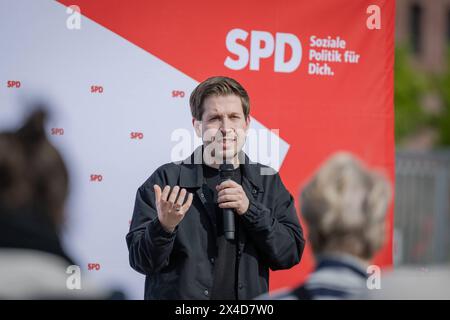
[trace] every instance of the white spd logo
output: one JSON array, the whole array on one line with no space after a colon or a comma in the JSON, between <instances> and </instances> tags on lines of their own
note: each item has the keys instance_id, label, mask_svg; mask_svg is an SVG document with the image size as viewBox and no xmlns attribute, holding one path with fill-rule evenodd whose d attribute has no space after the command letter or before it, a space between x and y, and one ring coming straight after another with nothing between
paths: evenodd
<instances>
[{"instance_id":1,"label":"white spd logo","mask_svg":"<svg viewBox=\"0 0 450 320\"><path fill-rule=\"evenodd\" d=\"M234 70L241 70L245 68L249 65L249 70L259 70L260 66L260 60L268 58L274 54L274 71L289 73L294 71L299 67L302 56L302 47L300 41L295 35L287 33L276 33L274 37L270 32L262 31L251 31L250 36L250 49L237 41L245 42L250 32L237 28L228 32L226 39L226 46L229 52L237 56L237 59L227 56L224 63L227 68ZM284 60L287 45L291 48L292 54L288 60Z\"/></svg>"}]
</instances>

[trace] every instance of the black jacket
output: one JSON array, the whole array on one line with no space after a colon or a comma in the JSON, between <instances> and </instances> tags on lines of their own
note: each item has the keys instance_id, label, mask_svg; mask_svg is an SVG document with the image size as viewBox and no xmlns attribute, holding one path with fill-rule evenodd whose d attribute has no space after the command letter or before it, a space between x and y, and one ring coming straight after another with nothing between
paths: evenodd
<instances>
[{"instance_id":1,"label":"black jacket","mask_svg":"<svg viewBox=\"0 0 450 320\"><path fill-rule=\"evenodd\" d=\"M138 190L130 230L126 237L129 253L129 259L131 267L146 276L145 291L145 299L209 299L212 286L217 233L214 212L205 200L202 165L193 163L201 163L202 148L198 147L190 157L180 163L168 163L158 168ZM261 170L269 170L268 167L255 163L250 163L249 158L245 155L245 164L242 164L242 185L250 201L249 210L237 219L239 233L236 288L238 299L251 299L268 291L269 270L287 269L300 262L305 242L295 209L293 198L286 189L277 173L270 175L261 175ZM179 186L194 194L193 203L183 219L173 233L166 232L159 223L155 205L154 183L160 186Z\"/></svg>"}]
</instances>

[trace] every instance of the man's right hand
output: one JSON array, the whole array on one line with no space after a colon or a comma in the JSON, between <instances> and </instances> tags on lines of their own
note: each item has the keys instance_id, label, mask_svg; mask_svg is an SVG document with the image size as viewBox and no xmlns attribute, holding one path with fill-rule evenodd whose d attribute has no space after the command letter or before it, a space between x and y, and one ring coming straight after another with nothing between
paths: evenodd
<instances>
[{"instance_id":1,"label":"man's right hand","mask_svg":"<svg viewBox=\"0 0 450 320\"><path fill-rule=\"evenodd\" d=\"M173 232L178 224L179 224L184 217L191 205L193 200L193 193L188 193L187 201L184 201L187 193L186 189L181 189L181 192L179 186L176 186L171 189L170 186L165 186L163 190L159 186L155 184L154 187L158 217L159 220L164 229L169 232Z\"/></svg>"}]
</instances>

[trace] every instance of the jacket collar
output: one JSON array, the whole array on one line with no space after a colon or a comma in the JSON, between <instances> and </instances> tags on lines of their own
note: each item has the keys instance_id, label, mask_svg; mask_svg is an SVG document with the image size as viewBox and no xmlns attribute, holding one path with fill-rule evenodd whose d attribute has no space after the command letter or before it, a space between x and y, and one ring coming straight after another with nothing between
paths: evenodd
<instances>
[{"instance_id":1,"label":"jacket collar","mask_svg":"<svg viewBox=\"0 0 450 320\"><path fill-rule=\"evenodd\" d=\"M366 271L366 266L360 261L356 258L348 254L342 253L328 253L322 254L317 256L317 261L316 270L326 269L331 268L345 269L350 270L355 274L363 278L367 278L368 275Z\"/></svg>"},{"instance_id":2,"label":"jacket collar","mask_svg":"<svg viewBox=\"0 0 450 320\"><path fill-rule=\"evenodd\" d=\"M201 187L203 183L203 145L196 148L194 152L187 158L181 162L180 177L179 183L180 187L186 187L190 188L197 187ZM263 168L258 163L251 161L247 155L241 150L241 158L245 158L244 163L239 164L242 170L242 176L249 180L249 182L261 192L264 191L260 171Z\"/></svg>"}]
</instances>

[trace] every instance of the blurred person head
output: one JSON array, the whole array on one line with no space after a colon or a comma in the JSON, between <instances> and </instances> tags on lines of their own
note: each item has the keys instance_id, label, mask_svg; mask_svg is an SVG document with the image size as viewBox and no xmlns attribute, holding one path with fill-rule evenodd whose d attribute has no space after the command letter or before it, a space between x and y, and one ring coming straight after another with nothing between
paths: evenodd
<instances>
[{"instance_id":1,"label":"blurred person head","mask_svg":"<svg viewBox=\"0 0 450 320\"><path fill-rule=\"evenodd\" d=\"M63 223L64 211L64 205L68 192L68 173L65 165L58 151L48 140L45 133L45 125L46 113L42 110L37 110L31 114L22 127L15 132L0 132L0 207L2 211L10 213L31 212L35 215L39 215L58 231Z\"/></svg>"},{"instance_id":2,"label":"blurred person head","mask_svg":"<svg viewBox=\"0 0 450 320\"><path fill-rule=\"evenodd\" d=\"M391 193L387 180L379 173L366 167L352 155L347 153L337 153L327 160L306 186L301 195L301 202L302 214L308 226L309 238L314 254L319 255L333 253L345 253L366 261L371 259L384 242L385 224L385 216Z\"/></svg>"},{"instance_id":3,"label":"blurred person head","mask_svg":"<svg viewBox=\"0 0 450 320\"><path fill-rule=\"evenodd\" d=\"M0 299L123 299L123 294L118 291L109 291L94 284L90 281L83 280L83 290L69 290L67 286L69 267L77 267L65 251L60 241L60 235L64 220L64 209L69 183L68 171L60 154L47 138L45 131L46 113L42 110L37 110L28 117L21 128L16 131L0 132Z\"/></svg>"},{"instance_id":4,"label":"blurred person head","mask_svg":"<svg viewBox=\"0 0 450 320\"><path fill-rule=\"evenodd\" d=\"M220 164L223 160L233 163L239 163L238 155L245 143L246 136L250 121L250 103L248 94L241 84L232 78L220 76L216 76L207 79L199 84L190 95L190 105L192 116L192 122L197 135L202 138L204 149L204 157L208 157L211 160L204 159L212 164L212 162Z\"/></svg>"},{"instance_id":5,"label":"blurred person head","mask_svg":"<svg viewBox=\"0 0 450 320\"><path fill-rule=\"evenodd\" d=\"M368 299L367 274L367 264L384 242L385 224L385 216L391 193L388 181L378 172L368 168L360 161L349 153L339 152L330 157L313 176L303 189L300 198L302 214L307 224L308 236L313 252L316 258L316 265L314 270L305 281L295 288L284 288L279 290L271 295L263 295L259 299L278 299L283 300L298 299L302 300L319 299Z\"/></svg>"}]
</instances>

